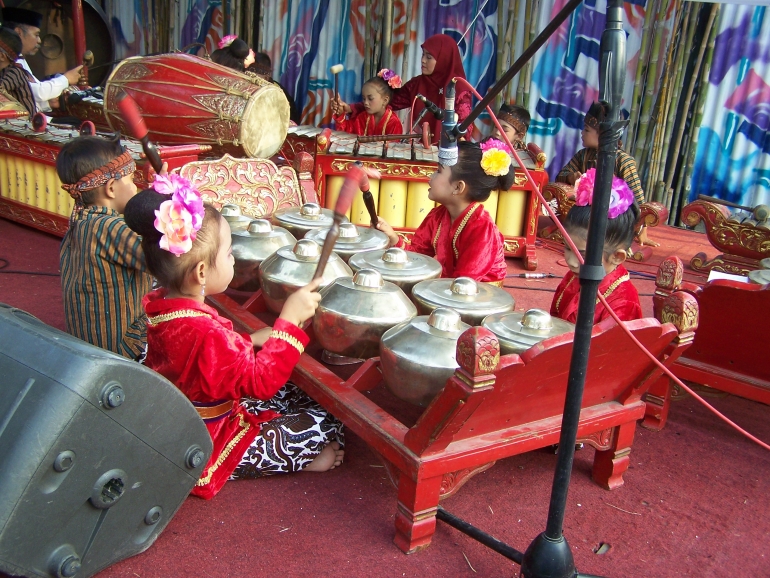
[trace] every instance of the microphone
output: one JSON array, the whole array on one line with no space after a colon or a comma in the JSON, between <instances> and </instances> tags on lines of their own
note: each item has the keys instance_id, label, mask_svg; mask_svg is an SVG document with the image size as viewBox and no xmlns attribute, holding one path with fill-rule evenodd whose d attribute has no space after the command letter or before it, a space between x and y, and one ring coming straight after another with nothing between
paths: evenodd
<instances>
[{"instance_id":1,"label":"microphone","mask_svg":"<svg viewBox=\"0 0 770 578\"><path fill-rule=\"evenodd\" d=\"M457 163L458 155L457 139L458 135L456 131L457 127L457 123L455 119L454 105L455 95L455 85L456 81L453 78L448 85L445 94L445 107L438 153L439 163L448 166L453 166Z\"/></svg>"},{"instance_id":2,"label":"microphone","mask_svg":"<svg viewBox=\"0 0 770 578\"><path fill-rule=\"evenodd\" d=\"M433 114L436 120L443 120L445 115L444 111L434 103L421 94L417 94L416 98L420 99L424 104L425 108L426 109ZM453 110L453 104L452 107Z\"/></svg>"}]
</instances>

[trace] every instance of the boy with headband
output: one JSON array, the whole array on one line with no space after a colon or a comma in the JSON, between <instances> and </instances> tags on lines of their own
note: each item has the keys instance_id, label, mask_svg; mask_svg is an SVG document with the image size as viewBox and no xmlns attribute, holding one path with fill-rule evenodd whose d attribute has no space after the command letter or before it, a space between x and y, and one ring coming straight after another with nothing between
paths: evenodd
<instances>
[{"instance_id":1,"label":"boy with headband","mask_svg":"<svg viewBox=\"0 0 770 578\"><path fill-rule=\"evenodd\" d=\"M69 228L61 244L60 261L66 328L69 333L85 341L133 359L139 359L146 348L146 318L141 304L143 296L151 291L152 278L147 270L138 235L128 228L122 216L127 202L136 194L137 188L132 181L136 166L130 153L123 150L118 139L110 140L92 136L81 136L65 144L58 155L56 168L63 187L75 201Z\"/></svg>"}]
</instances>

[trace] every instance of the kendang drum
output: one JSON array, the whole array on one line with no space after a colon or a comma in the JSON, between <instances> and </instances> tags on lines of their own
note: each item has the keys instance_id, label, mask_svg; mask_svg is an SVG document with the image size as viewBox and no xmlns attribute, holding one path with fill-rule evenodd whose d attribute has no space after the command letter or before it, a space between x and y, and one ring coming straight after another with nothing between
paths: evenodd
<instances>
[{"instance_id":1,"label":"kendang drum","mask_svg":"<svg viewBox=\"0 0 770 578\"><path fill-rule=\"evenodd\" d=\"M279 150L286 136L289 123L289 103L280 87L257 77L247 76L199 57L186 54L162 54L164 55L131 57L119 63L106 82L104 111L111 128L130 135L117 107L118 98L124 91L136 101L147 125L150 139L160 144L190 143L207 144L220 147L225 151L250 157L269 158Z\"/></svg>"}]
</instances>

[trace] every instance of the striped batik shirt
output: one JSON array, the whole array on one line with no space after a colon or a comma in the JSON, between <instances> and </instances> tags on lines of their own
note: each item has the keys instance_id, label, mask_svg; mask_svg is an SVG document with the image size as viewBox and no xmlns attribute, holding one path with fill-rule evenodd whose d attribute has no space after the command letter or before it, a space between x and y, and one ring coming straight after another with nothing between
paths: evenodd
<instances>
[{"instance_id":1,"label":"striped batik shirt","mask_svg":"<svg viewBox=\"0 0 770 578\"><path fill-rule=\"evenodd\" d=\"M0 71L0 87L6 91L26 109L31 117L36 113L36 106L25 71L21 68L14 65L10 65Z\"/></svg>"},{"instance_id":2,"label":"striped batik shirt","mask_svg":"<svg viewBox=\"0 0 770 578\"><path fill-rule=\"evenodd\" d=\"M618 148L617 154L614 175L624 180L633 192L636 202L640 205L645 202L645 197L637 171L636 164L634 158ZM568 178L570 174L579 173L584 173L591 168L596 168L597 163L598 149L593 149L583 148L578 151L569 162L558 174L555 181L569 183Z\"/></svg>"},{"instance_id":3,"label":"striped batik shirt","mask_svg":"<svg viewBox=\"0 0 770 578\"><path fill-rule=\"evenodd\" d=\"M90 206L81 212L75 211L60 249L61 278L67 331L80 339L135 360L144 349L146 342L146 318L141 303L143 296L150 292L152 279L147 271L138 235L131 230L117 211L101 206Z\"/></svg>"}]
</instances>

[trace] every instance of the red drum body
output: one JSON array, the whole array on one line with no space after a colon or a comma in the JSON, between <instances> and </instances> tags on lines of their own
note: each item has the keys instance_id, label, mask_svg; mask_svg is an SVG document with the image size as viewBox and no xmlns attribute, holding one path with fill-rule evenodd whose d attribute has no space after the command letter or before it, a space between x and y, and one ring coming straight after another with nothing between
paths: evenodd
<instances>
[{"instance_id":1,"label":"red drum body","mask_svg":"<svg viewBox=\"0 0 770 578\"><path fill-rule=\"evenodd\" d=\"M289 104L280 87L254 76L248 76L198 57L185 54L165 54L156 56L128 58L117 65L106 84L104 110L111 128L126 133L127 128L120 115L116 102L122 92L126 92L136 101L145 120L151 141L162 144L194 143L212 145L239 156L268 158L278 151L285 139L289 123Z\"/></svg>"}]
</instances>

